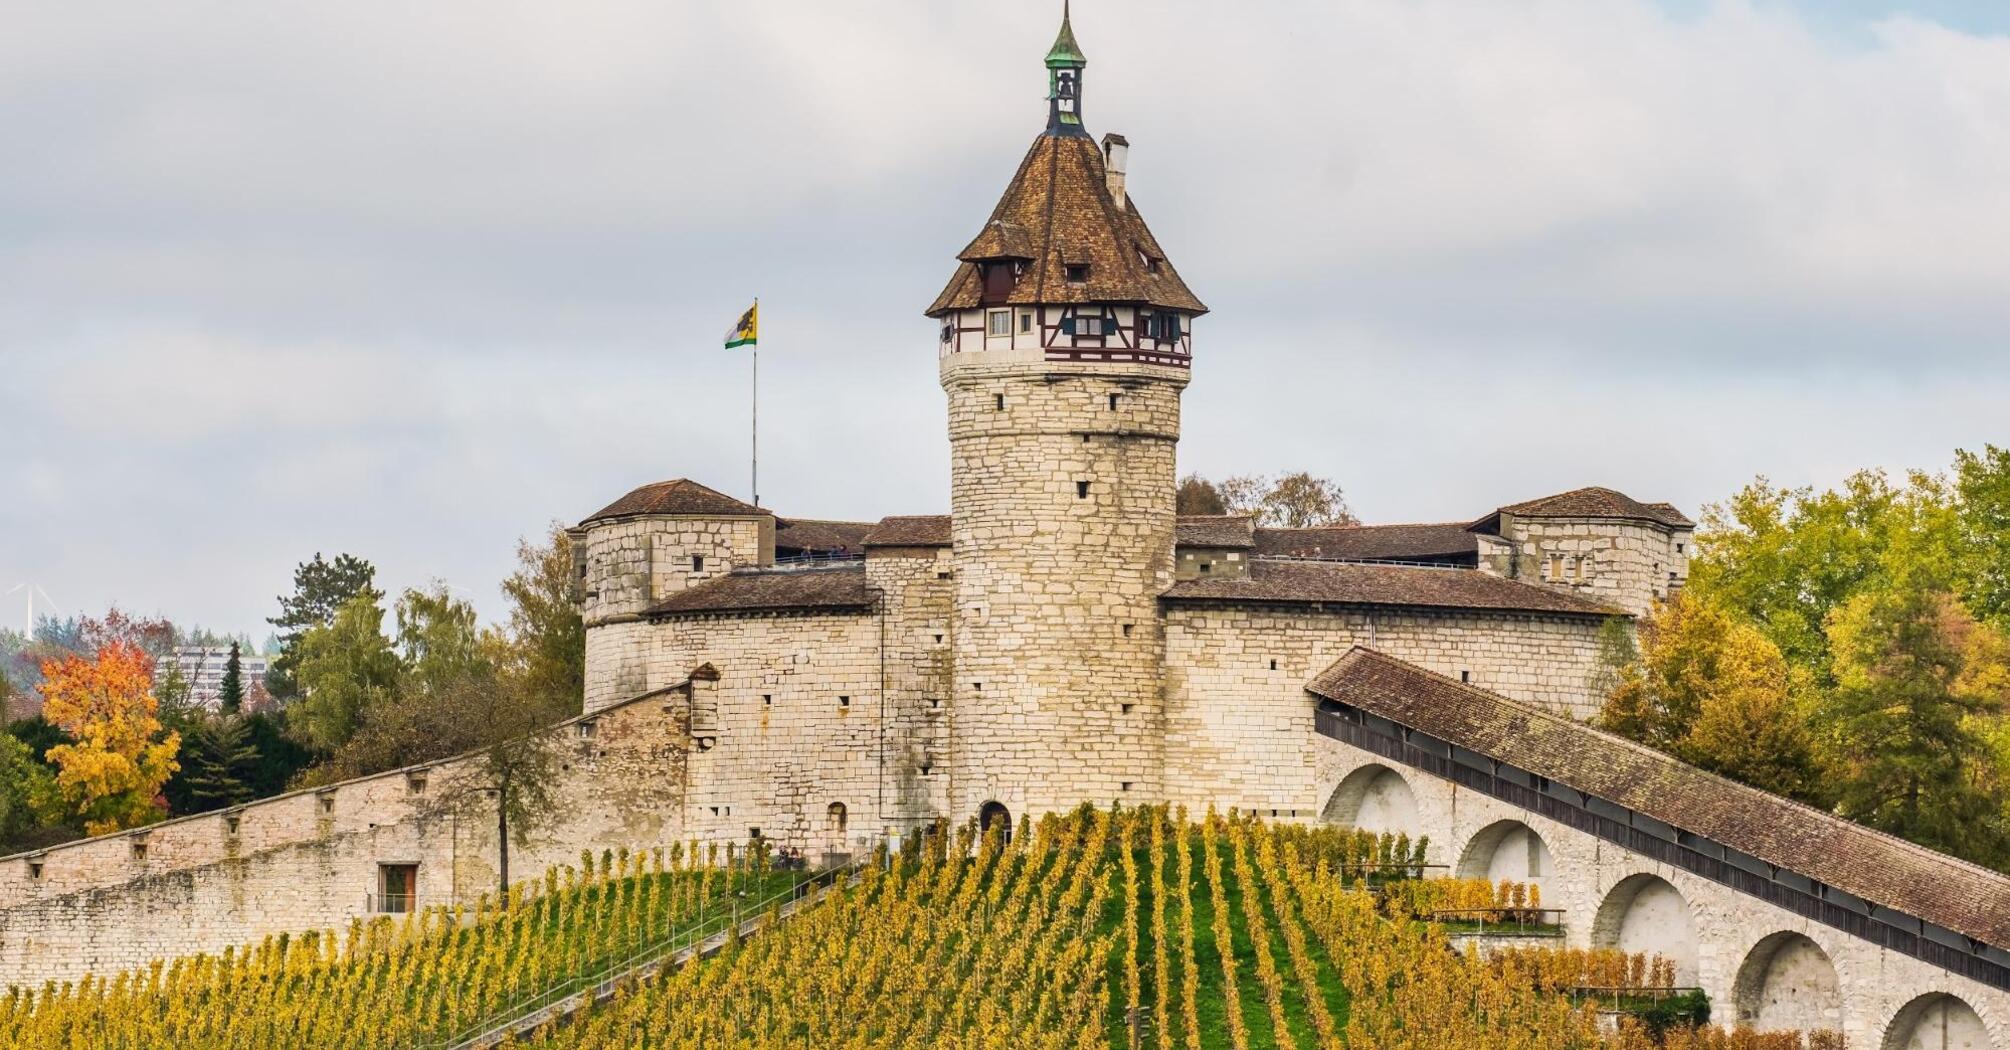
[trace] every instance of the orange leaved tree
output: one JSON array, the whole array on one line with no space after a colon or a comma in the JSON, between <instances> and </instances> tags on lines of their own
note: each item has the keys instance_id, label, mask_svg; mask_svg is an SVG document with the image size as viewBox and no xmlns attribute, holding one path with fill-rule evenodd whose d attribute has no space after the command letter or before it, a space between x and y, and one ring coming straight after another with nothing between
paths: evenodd
<instances>
[{"instance_id":1,"label":"orange leaved tree","mask_svg":"<svg viewBox=\"0 0 2010 1050\"><path fill-rule=\"evenodd\" d=\"M152 690L151 663L142 649L125 641L111 641L99 648L93 660L70 655L43 663L44 716L70 734L76 742L52 747L45 756L58 767L57 786L90 835L104 834L153 822L166 814L160 790L179 766L175 759L180 743L178 733L164 732Z\"/></svg>"}]
</instances>

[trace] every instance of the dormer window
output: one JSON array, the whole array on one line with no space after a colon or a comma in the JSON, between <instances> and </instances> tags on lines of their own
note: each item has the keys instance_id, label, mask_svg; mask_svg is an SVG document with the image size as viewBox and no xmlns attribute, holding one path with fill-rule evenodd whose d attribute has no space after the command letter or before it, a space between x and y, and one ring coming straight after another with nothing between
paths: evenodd
<instances>
[{"instance_id":1,"label":"dormer window","mask_svg":"<svg viewBox=\"0 0 2010 1050\"><path fill-rule=\"evenodd\" d=\"M1089 280L1090 272L1090 265L1086 263L1069 263L1064 265L1064 274L1067 282L1073 284L1085 284Z\"/></svg>"}]
</instances>

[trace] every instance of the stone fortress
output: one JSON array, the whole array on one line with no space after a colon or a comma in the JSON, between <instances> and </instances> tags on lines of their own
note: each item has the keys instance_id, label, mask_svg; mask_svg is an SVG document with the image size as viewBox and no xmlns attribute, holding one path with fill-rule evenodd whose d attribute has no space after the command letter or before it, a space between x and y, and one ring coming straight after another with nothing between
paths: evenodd
<instances>
[{"instance_id":1,"label":"stone fortress","mask_svg":"<svg viewBox=\"0 0 2010 1050\"><path fill-rule=\"evenodd\" d=\"M1845 1031L1852 1047L2010 1047L2010 879L1695 770L1592 728L1604 640L1684 583L1693 524L1673 507L1591 487L1497 508L1462 523L1271 529L1241 517L1178 517L1175 453L1201 303L1181 278L1126 191L1127 140L1089 135L1081 113L1086 62L1066 20L1048 57L1048 121L931 306L951 444L951 514L846 522L786 518L685 479L644 485L587 518L573 532L577 597L588 629L585 714L555 729L568 751L565 822L545 840L513 852L513 869L526 877L592 849L760 837L833 861L944 821L1015 822L1079 805L1170 803L1429 835L1429 862L1459 874L1534 881L1563 913L1566 941L1660 952L1676 960L1680 982L1706 989L1722 1022ZM453 762L408 769L0 861L0 981L36 983L348 920L367 911L476 898L495 884L492 827L429 806L427 784L453 774Z\"/></svg>"}]
</instances>

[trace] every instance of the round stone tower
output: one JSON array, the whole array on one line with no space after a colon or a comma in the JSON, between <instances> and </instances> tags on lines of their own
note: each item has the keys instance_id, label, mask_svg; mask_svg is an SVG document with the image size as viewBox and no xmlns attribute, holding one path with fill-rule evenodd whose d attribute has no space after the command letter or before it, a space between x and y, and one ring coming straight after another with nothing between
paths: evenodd
<instances>
[{"instance_id":1,"label":"round stone tower","mask_svg":"<svg viewBox=\"0 0 2010 1050\"><path fill-rule=\"evenodd\" d=\"M1172 584L1179 399L1189 377L1192 319L1206 309L1185 286L1131 202L1124 183L1128 144L1120 135L1091 139L1081 118L1084 59L1065 16L1048 60L1049 118L979 235L959 255L958 270L926 314L939 322L940 380L948 397L956 600L954 695L949 705L948 799L951 817L1016 818L1089 802L1148 801L1162 797L1161 635L1156 598Z\"/></svg>"}]
</instances>

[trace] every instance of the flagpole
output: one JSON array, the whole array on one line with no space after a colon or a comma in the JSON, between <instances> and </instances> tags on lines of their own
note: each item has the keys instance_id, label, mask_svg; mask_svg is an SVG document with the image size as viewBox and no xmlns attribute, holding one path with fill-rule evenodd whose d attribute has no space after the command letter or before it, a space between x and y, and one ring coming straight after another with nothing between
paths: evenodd
<instances>
[{"instance_id":1,"label":"flagpole","mask_svg":"<svg viewBox=\"0 0 2010 1050\"><path fill-rule=\"evenodd\" d=\"M752 430L750 443L752 504L757 507L760 505L758 486L758 327L755 340L752 346L752 407L751 416ZM758 297L754 302L756 322L758 326Z\"/></svg>"}]
</instances>

